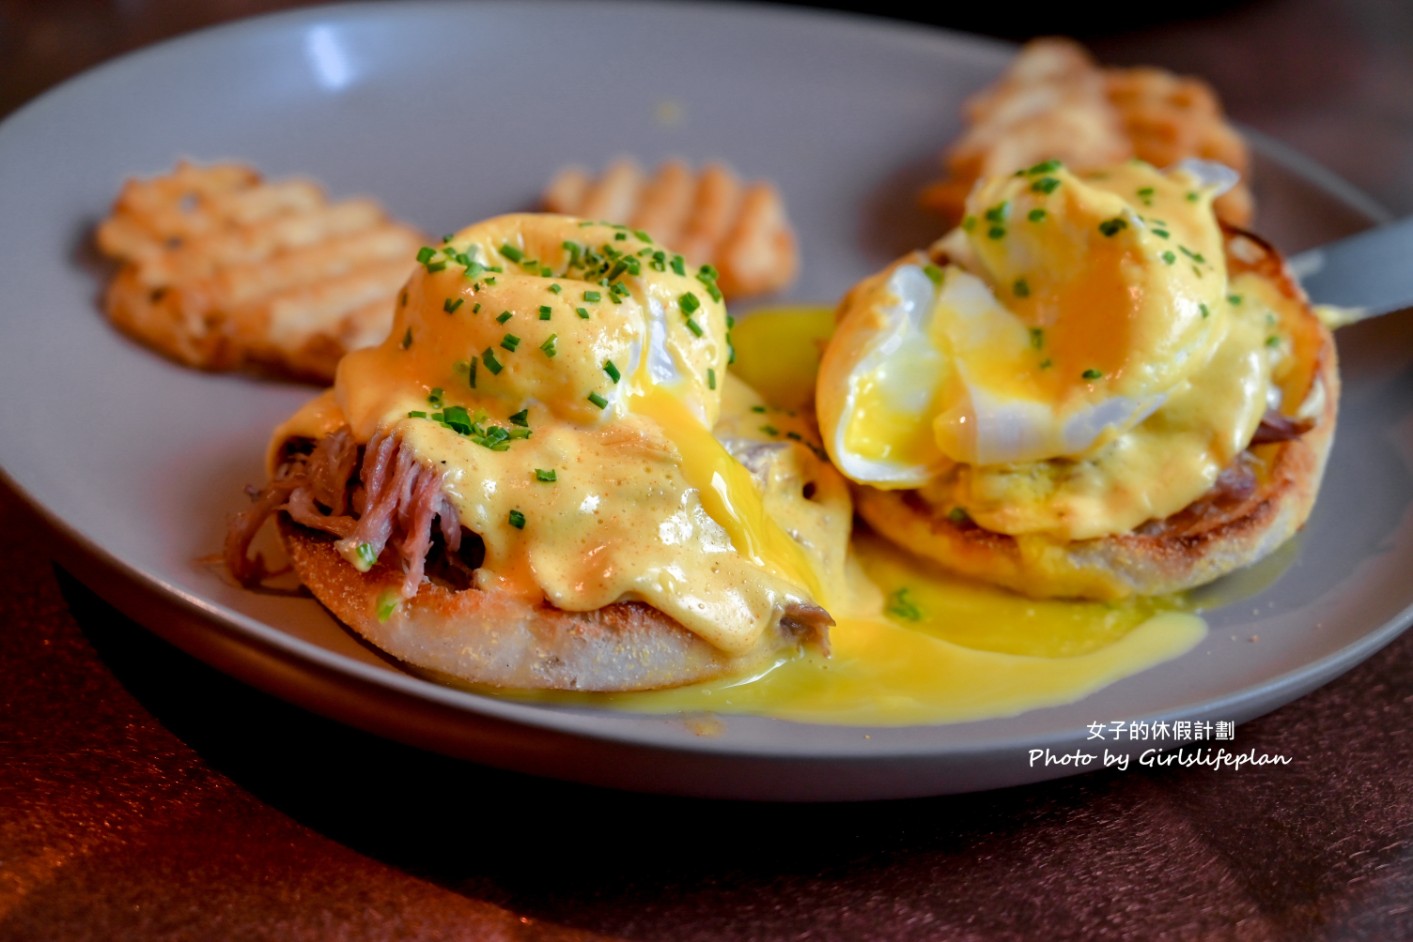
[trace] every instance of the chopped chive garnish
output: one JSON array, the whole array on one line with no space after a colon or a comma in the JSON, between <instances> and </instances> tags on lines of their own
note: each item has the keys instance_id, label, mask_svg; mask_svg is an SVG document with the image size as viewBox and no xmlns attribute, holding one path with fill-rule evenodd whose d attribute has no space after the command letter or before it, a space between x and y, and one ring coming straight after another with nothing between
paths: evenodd
<instances>
[{"instance_id":1,"label":"chopped chive garnish","mask_svg":"<svg viewBox=\"0 0 1413 942\"><path fill-rule=\"evenodd\" d=\"M685 322L688 329L697 337L701 337L705 334L703 328L693 319L689 317Z\"/></svg>"},{"instance_id":2,"label":"chopped chive garnish","mask_svg":"<svg viewBox=\"0 0 1413 942\"><path fill-rule=\"evenodd\" d=\"M1030 189L1035 192L1047 195L1051 193L1062 184L1058 178L1052 177L1043 177L1032 183Z\"/></svg>"},{"instance_id":3,"label":"chopped chive garnish","mask_svg":"<svg viewBox=\"0 0 1413 942\"><path fill-rule=\"evenodd\" d=\"M964 217L962 224L963 231L971 232L976 227L976 218L970 214Z\"/></svg>"},{"instance_id":4,"label":"chopped chive garnish","mask_svg":"<svg viewBox=\"0 0 1413 942\"><path fill-rule=\"evenodd\" d=\"M475 389L477 384L477 375L479 360L478 356L472 356L468 365L468 384L470 388Z\"/></svg>"},{"instance_id":5,"label":"chopped chive garnish","mask_svg":"<svg viewBox=\"0 0 1413 942\"><path fill-rule=\"evenodd\" d=\"M528 427L528 409L524 409L511 415L508 420L513 424L520 427Z\"/></svg>"},{"instance_id":6,"label":"chopped chive garnish","mask_svg":"<svg viewBox=\"0 0 1413 942\"><path fill-rule=\"evenodd\" d=\"M1096 369L1091 368L1085 370L1081 375L1083 379L1090 380L1095 380L1102 377L1102 372Z\"/></svg>"},{"instance_id":7,"label":"chopped chive garnish","mask_svg":"<svg viewBox=\"0 0 1413 942\"><path fill-rule=\"evenodd\" d=\"M707 263L699 267L696 278L704 287L713 300L720 302L723 297L716 283L718 272L714 267Z\"/></svg>"},{"instance_id":8,"label":"chopped chive garnish","mask_svg":"<svg viewBox=\"0 0 1413 942\"><path fill-rule=\"evenodd\" d=\"M557 295L562 292L562 287L559 283L555 283L550 286L548 290L552 293Z\"/></svg>"},{"instance_id":9,"label":"chopped chive garnish","mask_svg":"<svg viewBox=\"0 0 1413 942\"><path fill-rule=\"evenodd\" d=\"M1208 307L1205 303L1199 304L1199 309L1202 317L1205 318L1209 317L1210 311Z\"/></svg>"},{"instance_id":10,"label":"chopped chive garnish","mask_svg":"<svg viewBox=\"0 0 1413 942\"><path fill-rule=\"evenodd\" d=\"M1047 214L1045 209L1036 208L1029 211L1027 215L1028 220L1032 222L1039 222L1044 219Z\"/></svg>"},{"instance_id":11,"label":"chopped chive garnish","mask_svg":"<svg viewBox=\"0 0 1413 942\"><path fill-rule=\"evenodd\" d=\"M577 307L575 310L579 318L584 319L590 319L590 312L584 307Z\"/></svg>"},{"instance_id":12,"label":"chopped chive garnish","mask_svg":"<svg viewBox=\"0 0 1413 942\"><path fill-rule=\"evenodd\" d=\"M459 297L454 299L449 298L444 300L443 307L444 311L449 314L455 313L456 310L460 308L465 299Z\"/></svg>"},{"instance_id":13,"label":"chopped chive garnish","mask_svg":"<svg viewBox=\"0 0 1413 942\"><path fill-rule=\"evenodd\" d=\"M929 263L923 267L923 272L935 286L939 286L943 283L945 275L944 271L939 266Z\"/></svg>"},{"instance_id":14,"label":"chopped chive garnish","mask_svg":"<svg viewBox=\"0 0 1413 942\"><path fill-rule=\"evenodd\" d=\"M1043 328L1034 327L1029 330L1031 348L1038 350L1043 348L1045 340Z\"/></svg>"},{"instance_id":15,"label":"chopped chive garnish","mask_svg":"<svg viewBox=\"0 0 1413 942\"><path fill-rule=\"evenodd\" d=\"M1124 219L1116 217L1099 223L1099 231L1106 237L1111 237L1126 228L1128 224Z\"/></svg>"},{"instance_id":16,"label":"chopped chive garnish","mask_svg":"<svg viewBox=\"0 0 1413 942\"><path fill-rule=\"evenodd\" d=\"M500 254L513 262L520 262L523 258L523 252L513 245L506 243L500 247Z\"/></svg>"},{"instance_id":17,"label":"chopped chive garnish","mask_svg":"<svg viewBox=\"0 0 1413 942\"><path fill-rule=\"evenodd\" d=\"M765 434L772 437L778 437L780 433L777 427L767 424L760 426L760 431Z\"/></svg>"},{"instance_id":18,"label":"chopped chive garnish","mask_svg":"<svg viewBox=\"0 0 1413 942\"><path fill-rule=\"evenodd\" d=\"M1175 263L1176 257L1174 253L1170 251L1164 251L1161 256L1162 260L1167 264L1171 265Z\"/></svg>"},{"instance_id":19,"label":"chopped chive garnish","mask_svg":"<svg viewBox=\"0 0 1413 942\"><path fill-rule=\"evenodd\" d=\"M1053 360L1049 358L1045 358L1038 366L1042 369L1047 369L1053 366Z\"/></svg>"},{"instance_id":20,"label":"chopped chive garnish","mask_svg":"<svg viewBox=\"0 0 1413 942\"><path fill-rule=\"evenodd\" d=\"M619 382L621 378L621 374L619 370L612 360L606 360L603 365L603 370L612 380L615 384Z\"/></svg>"},{"instance_id":21,"label":"chopped chive garnish","mask_svg":"<svg viewBox=\"0 0 1413 942\"><path fill-rule=\"evenodd\" d=\"M608 404L607 400L596 392L592 392L585 398L601 410L606 408Z\"/></svg>"},{"instance_id":22,"label":"chopped chive garnish","mask_svg":"<svg viewBox=\"0 0 1413 942\"><path fill-rule=\"evenodd\" d=\"M1049 159L1033 166L1027 169L1026 173L1032 176L1049 173L1059 169L1063 166L1062 162L1057 159Z\"/></svg>"},{"instance_id":23,"label":"chopped chive garnish","mask_svg":"<svg viewBox=\"0 0 1413 942\"><path fill-rule=\"evenodd\" d=\"M1241 295L1235 294L1229 294L1227 297L1228 302L1232 305L1240 305L1243 299Z\"/></svg>"},{"instance_id":24,"label":"chopped chive garnish","mask_svg":"<svg viewBox=\"0 0 1413 942\"><path fill-rule=\"evenodd\" d=\"M552 309L548 306L541 305L538 309L539 320L550 320L552 315Z\"/></svg>"},{"instance_id":25,"label":"chopped chive garnish","mask_svg":"<svg viewBox=\"0 0 1413 942\"><path fill-rule=\"evenodd\" d=\"M514 352L517 348L520 341L519 337L515 335L507 333L504 336L500 344L502 348L510 352Z\"/></svg>"},{"instance_id":26,"label":"chopped chive garnish","mask_svg":"<svg viewBox=\"0 0 1413 942\"><path fill-rule=\"evenodd\" d=\"M356 551L358 563L358 568L362 571L366 571L376 564L379 555L378 551L374 549L372 545L366 542L360 542L357 547Z\"/></svg>"},{"instance_id":27,"label":"chopped chive garnish","mask_svg":"<svg viewBox=\"0 0 1413 942\"><path fill-rule=\"evenodd\" d=\"M680 307L684 314L689 315L695 312L700 306L700 300L691 292L684 292L679 299Z\"/></svg>"},{"instance_id":28,"label":"chopped chive garnish","mask_svg":"<svg viewBox=\"0 0 1413 942\"><path fill-rule=\"evenodd\" d=\"M471 435L476 430L476 426L467 410L461 406L451 406L439 413L435 413L430 417L462 435Z\"/></svg>"},{"instance_id":29,"label":"chopped chive garnish","mask_svg":"<svg viewBox=\"0 0 1413 942\"><path fill-rule=\"evenodd\" d=\"M947 515L947 519L954 524L962 524L970 522L971 518L968 512L962 506L955 506L948 511Z\"/></svg>"},{"instance_id":30,"label":"chopped chive garnish","mask_svg":"<svg viewBox=\"0 0 1413 942\"><path fill-rule=\"evenodd\" d=\"M1205 263L1205 259L1201 253L1196 253L1185 246L1179 245L1179 250L1188 258L1198 263Z\"/></svg>"},{"instance_id":31,"label":"chopped chive garnish","mask_svg":"<svg viewBox=\"0 0 1413 942\"><path fill-rule=\"evenodd\" d=\"M1027 281L1024 278L1015 280L1013 287L1013 291L1016 297L1021 298L1029 297L1030 289Z\"/></svg>"},{"instance_id":32,"label":"chopped chive garnish","mask_svg":"<svg viewBox=\"0 0 1413 942\"><path fill-rule=\"evenodd\" d=\"M714 391L717 387L716 371L712 368L708 368L707 373L708 388Z\"/></svg>"},{"instance_id":33,"label":"chopped chive garnish","mask_svg":"<svg viewBox=\"0 0 1413 942\"><path fill-rule=\"evenodd\" d=\"M506 310L499 314L496 319L499 324L504 324L515 315L509 310Z\"/></svg>"},{"instance_id":34,"label":"chopped chive garnish","mask_svg":"<svg viewBox=\"0 0 1413 942\"><path fill-rule=\"evenodd\" d=\"M1155 228L1151 231L1160 238L1166 239L1170 237L1170 233L1168 230L1161 228Z\"/></svg>"},{"instance_id":35,"label":"chopped chive garnish","mask_svg":"<svg viewBox=\"0 0 1413 942\"><path fill-rule=\"evenodd\" d=\"M1005 236L1006 230L1000 226L992 226L987 233L988 237L992 239L999 239Z\"/></svg>"},{"instance_id":36,"label":"chopped chive garnish","mask_svg":"<svg viewBox=\"0 0 1413 942\"><path fill-rule=\"evenodd\" d=\"M412 329L408 327L400 343L401 349L405 350L409 348L412 342Z\"/></svg>"},{"instance_id":37,"label":"chopped chive garnish","mask_svg":"<svg viewBox=\"0 0 1413 942\"><path fill-rule=\"evenodd\" d=\"M508 523L517 529L523 529L526 522L526 517L519 509L512 509L508 515Z\"/></svg>"},{"instance_id":38,"label":"chopped chive garnish","mask_svg":"<svg viewBox=\"0 0 1413 942\"><path fill-rule=\"evenodd\" d=\"M984 215L987 221L997 223L1003 222L1008 218L1010 206L1009 201L1004 201L986 210Z\"/></svg>"},{"instance_id":39,"label":"chopped chive garnish","mask_svg":"<svg viewBox=\"0 0 1413 942\"><path fill-rule=\"evenodd\" d=\"M416 257L416 261L420 264L424 265L434 257L436 253L436 249L428 246L424 246L418 250Z\"/></svg>"},{"instance_id":40,"label":"chopped chive garnish","mask_svg":"<svg viewBox=\"0 0 1413 942\"><path fill-rule=\"evenodd\" d=\"M601 292L596 291L587 290L583 292L583 300L590 302L596 302L601 300Z\"/></svg>"},{"instance_id":41,"label":"chopped chive garnish","mask_svg":"<svg viewBox=\"0 0 1413 942\"><path fill-rule=\"evenodd\" d=\"M425 410L412 410L407 413L407 417L412 418L427 418L428 414Z\"/></svg>"},{"instance_id":42,"label":"chopped chive garnish","mask_svg":"<svg viewBox=\"0 0 1413 942\"><path fill-rule=\"evenodd\" d=\"M683 257L679 255L674 255L670 261L670 266L674 272L679 275L685 275L685 261Z\"/></svg>"},{"instance_id":43,"label":"chopped chive garnish","mask_svg":"<svg viewBox=\"0 0 1413 942\"><path fill-rule=\"evenodd\" d=\"M377 604L376 616L380 622L386 622L397 610L400 604L400 596L396 591L390 590L380 594Z\"/></svg>"},{"instance_id":44,"label":"chopped chive garnish","mask_svg":"<svg viewBox=\"0 0 1413 942\"><path fill-rule=\"evenodd\" d=\"M557 352L557 334L551 334L538 348L548 357L553 358Z\"/></svg>"},{"instance_id":45,"label":"chopped chive garnish","mask_svg":"<svg viewBox=\"0 0 1413 942\"><path fill-rule=\"evenodd\" d=\"M499 374L502 370L503 366L495 356L493 349L487 348L482 355L482 359L486 367L491 371L493 375Z\"/></svg>"},{"instance_id":46,"label":"chopped chive garnish","mask_svg":"<svg viewBox=\"0 0 1413 942\"><path fill-rule=\"evenodd\" d=\"M557 480L557 474L555 470L551 469L535 469L535 477L538 482L552 483Z\"/></svg>"},{"instance_id":47,"label":"chopped chive garnish","mask_svg":"<svg viewBox=\"0 0 1413 942\"><path fill-rule=\"evenodd\" d=\"M919 621L922 617L922 612L914 602L908 598L909 589L905 588L900 588L890 595L888 602L887 613L891 615L911 621Z\"/></svg>"},{"instance_id":48,"label":"chopped chive garnish","mask_svg":"<svg viewBox=\"0 0 1413 942\"><path fill-rule=\"evenodd\" d=\"M1274 347L1280 344L1280 338L1276 335L1271 335L1266 338L1265 344L1269 347Z\"/></svg>"}]
</instances>

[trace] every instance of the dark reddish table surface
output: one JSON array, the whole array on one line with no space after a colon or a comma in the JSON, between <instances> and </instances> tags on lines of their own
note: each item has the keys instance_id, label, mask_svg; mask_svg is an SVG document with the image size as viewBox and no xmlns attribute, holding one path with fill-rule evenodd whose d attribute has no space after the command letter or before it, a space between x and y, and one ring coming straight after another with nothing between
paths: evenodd
<instances>
[{"instance_id":1,"label":"dark reddish table surface","mask_svg":"<svg viewBox=\"0 0 1413 942\"><path fill-rule=\"evenodd\" d=\"M253 691L178 652L110 608L51 560L28 508L0 491L0 724L0 939L602 939L1413 938L1413 633L1406 634L1343 678L1237 730L1240 749L1292 757L1292 764L1241 769L1129 769L976 795L856 805L764 806L627 795L523 777L423 753L345 728ZM1413 213L1413 5L1400 0L1255 0L1186 4L1187 18L1159 22L1152 10L1123 19L1061 18L1068 5L938 15L934 22L1020 39L1034 31L1074 33L1110 64L1150 63L1209 78L1237 119L1307 153L1398 214ZM132 0L101 2L0 0L0 116L68 76L113 56L198 27L299 4L274 0Z\"/></svg>"}]
</instances>

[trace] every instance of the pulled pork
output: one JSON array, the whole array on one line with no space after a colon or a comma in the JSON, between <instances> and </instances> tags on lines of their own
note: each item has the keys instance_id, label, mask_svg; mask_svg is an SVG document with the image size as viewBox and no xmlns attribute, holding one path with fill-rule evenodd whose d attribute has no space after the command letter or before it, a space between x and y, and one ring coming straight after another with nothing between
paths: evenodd
<instances>
[{"instance_id":1,"label":"pulled pork","mask_svg":"<svg viewBox=\"0 0 1413 942\"><path fill-rule=\"evenodd\" d=\"M269 574L260 555L250 556L250 545L261 526L272 515L284 510L295 523L336 536L338 550L359 568L366 569L388 549L395 553L404 573L402 597L414 596L426 573L428 556L437 540L452 557L461 549L463 532L455 510L442 492L442 475L418 461L398 437L379 432L361 449L346 425L315 443L303 442L293 447L273 478L263 489L248 489L253 504L229 519L224 551L226 566L243 585L257 584Z\"/></svg>"}]
</instances>

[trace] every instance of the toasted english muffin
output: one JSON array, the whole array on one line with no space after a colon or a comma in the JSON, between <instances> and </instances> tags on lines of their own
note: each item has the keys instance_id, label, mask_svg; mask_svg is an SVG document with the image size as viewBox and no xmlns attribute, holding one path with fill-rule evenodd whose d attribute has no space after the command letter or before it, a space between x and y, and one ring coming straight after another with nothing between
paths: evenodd
<instances>
[{"instance_id":1,"label":"toasted english muffin","mask_svg":"<svg viewBox=\"0 0 1413 942\"><path fill-rule=\"evenodd\" d=\"M725 653L648 603L627 600L586 611L565 611L545 601L534 604L504 590L476 586L474 576L482 550L477 537L449 519L453 512L429 484L441 476L409 457L391 437L369 447L382 455L361 454L344 428L316 443L293 443L281 472L257 497L255 505L232 518L226 545L227 568L243 582L254 584L265 576L263 560L246 556L255 532L269 516L276 515L280 537L298 579L335 618L387 655L444 683L505 688L604 691L656 689L756 671L802 647L826 648L831 617L818 605L788 607L747 652ZM771 501L798 500L801 492L837 520L834 552L843 553L852 514L848 489L842 479L803 441L763 442L732 438L730 443ZM388 553L364 572L352 565L337 543L353 531L361 514L376 513L383 500L359 479L379 475L372 468L402 467L384 476L397 553ZM404 591L410 577L416 589L409 597Z\"/></svg>"},{"instance_id":2,"label":"toasted english muffin","mask_svg":"<svg viewBox=\"0 0 1413 942\"><path fill-rule=\"evenodd\" d=\"M596 610L571 612L546 604L533 605L506 592L425 582L414 597L390 605L386 600L396 596L405 574L394 564L384 562L361 574L336 550L332 537L282 518L280 523L281 536L302 584L339 620L379 650L445 683L527 689L614 691L665 688L758 669L803 644L818 641L821 610L806 610L778 620L749 653L732 656L712 646L671 618L643 602L623 601Z\"/></svg>"},{"instance_id":3,"label":"toasted english muffin","mask_svg":"<svg viewBox=\"0 0 1413 942\"><path fill-rule=\"evenodd\" d=\"M1280 325L1292 345L1283 374L1287 412L1268 411L1250 446L1222 474L1210 492L1166 519L1151 520L1129 533L1068 542L1041 535L1013 536L982 529L951 507L930 503L923 491L854 487L856 510L873 529L903 547L959 573L1038 597L1117 598L1135 594L1169 594L1204 584L1266 557L1305 525L1313 507L1335 433L1340 386L1334 336L1312 309L1275 249L1249 233L1224 226L1228 272L1262 280L1285 302L1278 306Z\"/></svg>"}]
</instances>

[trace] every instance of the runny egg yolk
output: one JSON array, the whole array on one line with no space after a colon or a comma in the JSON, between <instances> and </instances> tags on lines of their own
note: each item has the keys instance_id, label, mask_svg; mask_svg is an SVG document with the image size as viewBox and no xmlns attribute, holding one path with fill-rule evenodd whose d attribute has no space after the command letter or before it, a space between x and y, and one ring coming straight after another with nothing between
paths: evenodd
<instances>
[{"instance_id":1,"label":"runny egg yolk","mask_svg":"<svg viewBox=\"0 0 1413 942\"><path fill-rule=\"evenodd\" d=\"M865 530L855 532L849 547L851 564L840 581L849 603L836 609L829 657L813 653L783 660L753 676L726 678L669 690L609 695L535 694L536 700L657 713L679 713L698 735L710 735L721 726L712 716L747 713L807 722L880 726L958 722L1011 715L1077 700L1115 681L1184 654L1206 636L1206 625L1182 599L1135 597L1119 601L1036 600L944 572ZM764 309L744 316L733 333L743 376L770 374L781 402L806 402L815 384L815 363L809 351L830 334L834 316L825 308ZM734 425L748 425L764 406L756 400L727 407Z\"/></svg>"},{"instance_id":2,"label":"runny egg yolk","mask_svg":"<svg viewBox=\"0 0 1413 942\"><path fill-rule=\"evenodd\" d=\"M643 600L730 655L749 650L787 606L816 604L833 580L819 572L820 520L794 519L789 535L766 506L749 473L713 435L728 377L727 316L712 274L624 227L548 215L520 214L488 219L425 249L398 303L393 330L382 345L349 354L340 364L334 388L276 431L276 444L298 435L316 436L345 421L363 443L379 431L398 433L423 462L442 469L442 485L463 524L485 543L485 562L474 572L477 588L494 588L571 611L594 610L622 600Z\"/></svg>"},{"instance_id":3,"label":"runny egg yolk","mask_svg":"<svg viewBox=\"0 0 1413 942\"><path fill-rule=\"evenodd\" d=\"M1263 411L1270 361L1261 351L1261 326L1230 303L1222 234L1210 207L1220 174L1205 165L1163 172L1136 161L1080 177L1053 160L1009 176L984 179L971 194L964 223L926 253L907 256L854 288L841 304L835 338L824 355L818 387L818 414L827 449L842 472L856 482L891 488L929 488L991 530L1078 539L1119 532L1182 508L1206 489L1249 439ZM1159 464L1164 442L1183 456L1165 470Z\"/></svg>"}]
</instances>

